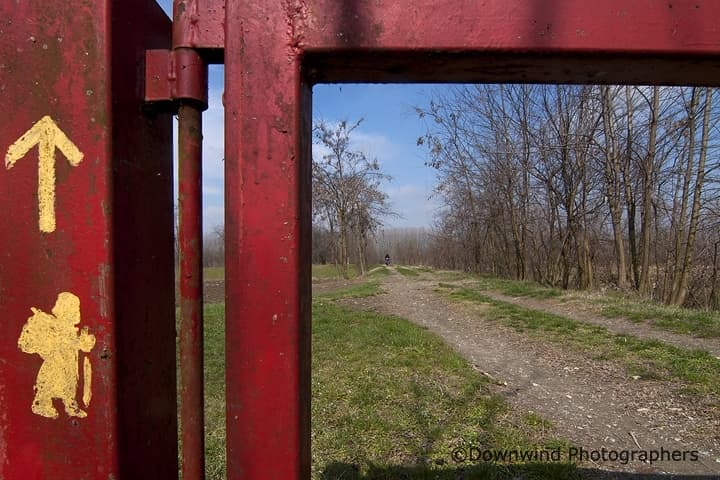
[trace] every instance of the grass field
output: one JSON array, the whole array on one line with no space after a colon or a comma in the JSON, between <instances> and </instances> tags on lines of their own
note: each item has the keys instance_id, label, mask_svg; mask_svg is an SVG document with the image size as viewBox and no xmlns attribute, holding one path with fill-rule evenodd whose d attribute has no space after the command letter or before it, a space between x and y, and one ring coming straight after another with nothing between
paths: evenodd
<instances>
[{"instance_id":1,"label":"grass field","mask_svg":"<svg viewBox=\"0 0 720 480\"><path fill-rule=\"evenodd\" d=\"M315 297L324 300L337 300L343 298L360 298L375 295L382 292L378 280L371 280L365 282L350 286L340 291L335 291L319 294Z\"/></svg>"},{"instance_id":2,"label":"grass field","mask_svg":"<svg viewBox=\"0 0 720 480\"><path fill-rule=\"evenodd\" d=\"M204 312L205 328L204 332L205 366L205 432L206 472L208 480L225 479L225 345L224 330L225 313L224 304L205 304Z\"/></svg>"},{"instance_id":3,"label":"grass field","mask_svg":"<svg viewBox=\"0 0 720 480\"><path fill-rule=\"evenodd\" d=\"M394 268L397 272L405 276L412 277L417 277L421 274L420 273L414 269L409 268L401 266L398 266Z\"/></svg>"},{"instance_id":4,"label":"grass field","mask_svg":"<svg viewBox=\"0 0 720 480\"><path fill-rule=\"evenodd\" d=\"M715 311L695 310L679 307L657 304L615 296L607 296L595 301L601 308L602 315L611 318L623 317L637 323L647 322L656 327L677 333L694 335L699 337L710 338L720 337L720 312Z\"/></svg>"},{"instance_id":5,"label":"grass field","mask_svg":"<svg viewBox=\"0 0 720 480\"><path fill-rule=\"evenodd\" d=\"M517 281L486 276L476 277L477 282L477 288L481 289L494 290L506 295L516 297L547 298L553 298L563 296L563 291L559 289L549 287L533 282Z\"/></svg>"},{"instance_id":6,"label":"grass field","mask_svg":"<svg viewBox=\"0 0 720 480\"><path fill-rule=\"evenodd\" d=\"M706 338L720 338L720 312L715 311L697 310L659 304L641 300L632 296L617 294L595 295L587 299L588 303L596 307L599 314L611 318L624 318L637 323L648 323L658 328L676 333L689 334ZM471 280L476 290L494 290L509 296L545 299L564 297L571 299L576 293L546 286L532 282L524 282L488 276L479 276L457 271L435 271L428 267L416 267L396 266L396 271L407 277L415 277L424 272L434 272L439 280L446 282L465 280ZM337 268L333 265L312 265L312 276L317 279L336 279L340 278ZM205 267L204 272L205 280L224 280L224 267ZM384 265L371 267L367 277L373 278L390 273ZM355 266L350 267L351 278L357 278L360 274Z\"/></svg>"},{"instance_id":7,"label":"grass field","mask_svg":"<svg viewBox=\"0 0 720 480\"><path fill-rule=\"evenodd\" d=\"M224 280L225 276L225 271L224 267L204 267L203 274L204 280Z\"/></svg>"},{"instance_id":8,"label":"grass field","mask_svg":"<svg viewBox=\"0 0 720 480\"><path fill-rule=\"evenodd\" d=\"M374 267L364 278L351 281L344 290L320 294L313 299L312 420L312 476L313 480L429 479L575 479L580 475L574 466L562 463L491 464L453 463L453 449L472 446L485 449L534 450L567 445L561 440L548 437L549 422L534 414L510 411L504 401L491 393L489 382L435 335L400 318L350 310L338 304L340 299L372 296L381 292L380 278L390 274L385 266ZM683 349L613 333L606 329L488 298L482 291L492 290L515 296L552 299L564 293L536 284L472 276L457 272L439 272L437 277L450 281L470 279L467 287L440 282L439 288L454 299L487 304L488 317L542 341L561 342L598 360L611 359L626 366L628 374L650 379L675 379L685 383L694 392L720 394L720 361L704 352ZM206 441L207 479L225 479L224 372L224 304L210 304L205 309L206 393ZM704 312L691 312L611 297L595 300L607 315L621 315L642 322L665 318L666 328L679 328L677 322L685 322L688 329L709 321L709 333L714 330L714 316L705 321ZM323 266L312 270L327 279L338 279L334 266ZM412 272L399 273L415 277L416 268L394 267ZM222 279L221 270L212 273Z\"/></svg>"},{"instance_id":9,"label":"grass field","mask_svg":"<svg viewBox=\"0 0 720 480\"><path fill-rule=\"evenodd\" d=\"M442 272L438 278L445 282L464 280L471 280L473 289L480 291L487 290L496 291L509 296L544 299L561 298L569 300L579 300L584 302L600 315L610 318L624 318L637 323L648 323L659 329L706 338L720 338L720 312L715 311L697 310L654 303L640 299L629 294L616 293L603 295L597 292L592 292L588 295L574 291L566 291L532 282L526 282L487 276L479 276L449 271Z\"/></svg>"},{"instance_id":10,"label":"grass field","mask_svg":"<svg viewBox=\"0 0 720 480\"><path fill-rule=\"evenodd\" d=\"M324 264L326 265L312 264L312 277L320 280L342 278L339 269L333 264ZM360 274L359 268L355 265L349 265L348 268L349 278L357 278Z\"/></svg>"},{"instance_id":11,"label":"grass field","mask_svg":"<svg viewBox=\"0 0 720 480\"><path fill-rule=\"evenodd\" d=\"M603 327L593 325L556 315L526 308L493 299L472 288L460 287L441 282L439 286L452 298L485 304L491 307L486 316L536 338L557 342L585 353L598 360L611 359L618 361L625 365L629 374L649 379L673 379L680 380L688 384L690 390L699 393L709 393L720 394L720 360L704 351L679 348L654 340L644 340L628 335L616 334Z\"/></svg>"},{"instance_id":12,"label":"grass field","mask_svg":"<svg viewBox=\"0 0 720 480\"><path fill-rule=\"evenodd\" d=\"M337 304L337 298L377 294L377 281L370 280L337 293L317 297L313 302L312 419L312 478L316 480L425 479L455 480L462 471L463 479L573 479L577 477L576 467L563 463L529 463L511 465L453 463L453 449L474 447L481 448L530 450L566 446L564 442L547 436L548 423L534 414L512 414L502 399L489 392L488 381L436 336L401 318L352 311ZM225 479L224 374L224 305L206 305L205 351L206 355L206 439L207 479L214 480ZM387 271L378 270L374 275L385 275Z\"/></svg>"},{"instance_id":13,"label":"grass field","mask_svg":"<svg viewBox=\"0 0 720 480\"><path fill-rule=\"evenodd\" d=\"M472 445L483 448L531 450L557 446L565 443L543 436L548 425L536 416L526 414L513 423L503 400L489 392L487 380L435 335L401 318L354 311L325 300L316 300L313 306L313 403L312 407L313 479L454 478L459 472L451 457L454 448ZM465 467L465 478L515 478L523 471L532 472L532 478L572 478L575 469L563 464L536 464L512 467L500 466Z\"/></svg>"}]
</instances>

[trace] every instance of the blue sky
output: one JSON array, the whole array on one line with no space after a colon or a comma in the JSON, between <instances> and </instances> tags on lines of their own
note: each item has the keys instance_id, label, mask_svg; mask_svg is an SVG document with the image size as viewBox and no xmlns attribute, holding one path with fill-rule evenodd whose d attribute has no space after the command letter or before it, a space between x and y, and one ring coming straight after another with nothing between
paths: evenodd
<instances>
[{"instance_id":1,"label":"blue sky","mask_svg":"<svg viewBox=\"0 0 720 480\"><path fill-rule=\"evenodd\" d=\"M425 126L414 111L413 106L424 106L428 103L431 92L442 86L399 84L382 85L374 84L325 84L315 86L313 90L313 118L332 121L365 119L354 133L356 149L364 151L368 157L378 159L383 171L391 176L392 180L383 186L392 204L392 208L404 218L386 220L387 226L429 226L438 205L437 201L430 198L435 184L435 172L424 164L427 158L427 148L417 146L417 139L425 133Z\"/></svg>"},{"instance_id":2,"label":"blue sky","mask_svg":"<svg viewBox=\"0 0 720 480\"><path fill-rule=\"evenodd\" d=\"M315 86L313 90L313 117L333 123L343 120L353 122L363 118L362 124L354 133L354 146L368 156L377 158L384 172L393 178L382 187L388 195L392 208L402 217L386 219L385 226L406 227L429 226L439 205L438 201L430 198L435 182L435 173L424 164L427 157L426 148L416 146L417 139L425 133L424 123L414 114L413 106L426 106L433 91L448 87L429 85L328 84ZM211 66L209 81L209 107L203 117L204 148L203 171L203 202L204 228L206 232L223 223L223 111L221 102L223 86L223 66ZM168 15L171 9L171 0L158 0Z\"/></svg>"}]
</instances>

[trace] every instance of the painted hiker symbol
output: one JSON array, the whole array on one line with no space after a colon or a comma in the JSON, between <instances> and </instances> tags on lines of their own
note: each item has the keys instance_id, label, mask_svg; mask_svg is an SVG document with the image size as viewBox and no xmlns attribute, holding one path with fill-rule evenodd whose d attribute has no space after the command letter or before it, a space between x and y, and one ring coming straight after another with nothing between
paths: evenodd
<instances>
[{"instance_id":1,"label":"painted hiker symbol","mask_svg":"<svg viewBox=\"0 0 720 480\"><path fill-rule=\"evenodd\" d=\"M35 397L32 404L32 412L43 417L58 418L58 413L53 404L53 399L61 399L67 415L77 417L86 417L87 413L80 408L76 399L79 380L79 351L89 353L95 345L95 336L89 333L87 326L79 330L77 326L80 322L80 299L70 292L61 292L58 296L51 315L39 309L31 307L33 314L24 325L18 341L19 350L29 354L38 354L43 360L35 384ZM91 364L86 355L83 364L83 405L88 408L91 397Z\"/></svg>"}]
</instances>

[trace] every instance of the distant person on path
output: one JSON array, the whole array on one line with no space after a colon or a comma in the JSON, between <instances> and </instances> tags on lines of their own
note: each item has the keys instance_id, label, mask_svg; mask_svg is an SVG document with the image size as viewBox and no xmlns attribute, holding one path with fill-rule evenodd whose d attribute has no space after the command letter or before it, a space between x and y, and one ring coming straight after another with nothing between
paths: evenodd
<instances>
[{"instance_id":1,"label":"distant person on path","mask_svg":"<svg viewBox=\"0 0 720 480\"><path fill-rule=\"evenodd\" d=\"M386 266L389 266L390 264L390 258L389 254L386 254L384 258L384 262Z\"/></svg>"}]
</instances>

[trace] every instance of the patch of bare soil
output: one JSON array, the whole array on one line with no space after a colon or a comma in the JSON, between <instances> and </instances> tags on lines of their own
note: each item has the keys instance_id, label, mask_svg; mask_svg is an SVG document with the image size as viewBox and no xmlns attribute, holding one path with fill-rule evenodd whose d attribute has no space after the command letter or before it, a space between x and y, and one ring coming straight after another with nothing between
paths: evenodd
<instances>
[{"instance_id":1,"label":"patch of bare soil","mask_svg":"<svg viewBox=\"0 0 720 480\"><path fill-rule=\"evenodd\" d=\"M225 303L225 284L224 280L204 280L204 289L203 294L205 303Z\"/></svg>"},{"instance_id":2,"label":"patch of bare soil","mask_svg":"<svg viewBox=\"0 0 720 480\"><path fill-rule=\"evenodd\" d=\"M326 279L320 280L313 278L312 285L312 290L313 294L326 293L347 288L358 283L362 282L362 279Z\"/></svg>"},{"instance_id":3,"label":"patch of bare soil","mask_svg":"<svg viewBox=\"0 0 720 480\"><path fill-rule=\"evenodd\" d=\"M485 306L453 302L436 292L437 280L410 279L394 273L383 281L384 294L373 297L343 300L346 306L400 316L429 329L442 337L481 372L496 380L494 388L519 412L535 412L552 423L552 435L565 438L588 452L659 450L697 453L697 461L691 453L685 453L685 460L649 462L591 459L580 463L593 471L592 478L634 478L620 472L634 472L651 475L669 473L688 478L720 478L720 398L701 398L686 393L680 383L660 381L635 380L616 362L595 360L556 344L533 340L488 318ZM575 318L571 311L562 314Z\"/></svg>"}]
</instances>

